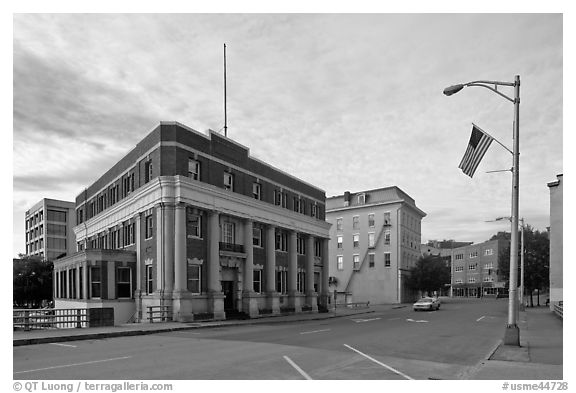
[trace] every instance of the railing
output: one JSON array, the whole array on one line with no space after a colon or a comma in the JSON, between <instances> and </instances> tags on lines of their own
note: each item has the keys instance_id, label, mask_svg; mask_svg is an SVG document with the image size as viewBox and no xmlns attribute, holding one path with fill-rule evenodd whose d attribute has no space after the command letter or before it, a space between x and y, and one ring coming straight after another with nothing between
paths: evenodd
<instances>
[{"instance_id":1,"label":"railing","mask_svg":"<svg viewBox=\"0 0 576 393\"><path fill-rule=\"evenodd\" d=\"M335 305L340 308L369 308L369 301L365 302L342 303Z\"/></svg>"},{"instance_id":2,"label":"railing","mask_svg":"<svg viewBox=\"0 0 576 393\"><path fill-rule=\"evenodd\" d=\"M232 252L243 253L244 249L243 245L231 243L220 242L219 245L219 249L223 251L228 251Z\"/></svg>"},{"instance_id":3,"label":"railing","mask_svg":"<svg viewBox=\"0 0 576 393\"><path fill-rule=\"evenodd\" d=\"M80 309L17 309L13 310L13 329L26 331L44 329L86 328L90 325L89 320L88 309Z\"/></svg>"},{"instance_id":4,"label":"railing","mask_svg":"<svg viewBox=\"0 0 576 393\"><path fill-rule=\"evenodd\" d=\"M147 318L150 323L157 322L166 322L172 320L172 307L167 305L163 306L147 306L147 312L148 316Z\"/></svg>"},{"instance_id":5,"label":"railing","mask_svg":"<svg viewBox=\"0 0 576 393\"><path fill-rule=\"evenodd\" d=\"M558 303L554 304L554 313L559 316L559 317L563 319L563 301L559 301Z\"/></svg>"}]
</instances>

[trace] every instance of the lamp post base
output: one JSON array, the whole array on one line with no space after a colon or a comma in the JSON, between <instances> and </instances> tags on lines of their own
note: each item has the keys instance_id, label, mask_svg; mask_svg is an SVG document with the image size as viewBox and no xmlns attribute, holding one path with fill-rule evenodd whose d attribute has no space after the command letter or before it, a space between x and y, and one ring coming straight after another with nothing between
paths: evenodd
<instances>
[{"instance_id":1,"label":"lamp post base","mask_svg":"<svg viewBox=\"0 0 576 393\"><path fill-rule=\"evenodd\" d=\"M516 346L520 347L520 332L518 326L514 325L508 325L505 330L505 332L503 342L504 345Z\"/></svg>"}]
</instances>

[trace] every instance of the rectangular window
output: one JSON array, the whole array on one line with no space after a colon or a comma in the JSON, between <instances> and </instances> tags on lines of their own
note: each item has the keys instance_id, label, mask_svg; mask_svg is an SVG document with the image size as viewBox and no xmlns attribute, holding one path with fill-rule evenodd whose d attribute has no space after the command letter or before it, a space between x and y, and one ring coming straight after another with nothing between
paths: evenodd
<instances>
[{"instance_id":1,"label":"rectangular window","mask_svg":"<svg viewBox=\"0 0 576 393\"><path fill-rule=\"evenodd\" d=\"M493 249L487 249L486 248L485 253L484 255L488 256L489 255L493 255Z\"/></svg>"},{"instance_id":2,"label":"rectangular window","mask_svg":"<svg viewBox=\"0 0 576 393\"><path fill-rule=\"evenodd\" d=\"M194 180L200 180L200 162L193 159L189 159L188 164L188 177L189 177Z\"/></svg>"},{"instance_id":3,"label":"rectangular window","mask_svg":"<svg viewBox=\"0 0 576 393\"><path fill-rule=\"evenodd\" d=\"M455 256L455 260L463 260L464 256L464 254L456 254Z\"/></svg>"},{"instance_id":4,"label":"rectangular window","mask_svg":"<svg viewBox=\"0 0 576 393\"><path fill-rule=\"evenodd\" d=\"M342 235L338 235L337 238L337 247L338 249L342 249L343 247L343 237Z\"/></svg>"},{"instance_id":5,"label":"rectangular window","mask_svg":"<svg viewBox=\"0 0 576 393\"><path fill-rule=\"evenodd\" d=\"M468 268L469 271L473 271L476 270L477 265L475 264L471 265L469 265Z\"/></svg>"},{"instance_id":6,"label":"rectangular window","mask_svg":"<svg viewBox=\"0 0 576 393\"><path fill-rule=\"evenodd\" d=\"M389 253L384 253L384 266L386 267L390 267L391 265L391 254Z\"/></svg>"},{"instance_id":7,"label":"rectangular window","mask_svg":"<svg viewBox=\"0 0 576 393\"><path fill-rule=\"evenodd\" d=\"M386 245L390 245L391 239L391 231L388 229L386 229L384 233L384 244Z\"/></svg>"},{"instance_id":8,"label":"rectangular window","mask_svg":"<svg viewBox=\"0 0 576 393\"><path fill-rule=\"evenodd\" d=\"M301 255L305 255L306 253L306 240L305 238L301 236L297 236L297 254Z\"/></svg>"},{"instance_id":9,"label":"rectangular window","mask_svg":"<svg viewBox=\"0 0 576 393\"><path fill-rule=\"evenodd\" d=\"M304 293L305 293L305 272L298 272L297 275L297 292Z\"/></svg>"},{"instance_id":10,"label":"rectangular window","mask_svg":"<svg viewBox=\"0 0 576 393\"><path fill-rule=\"evenodd\" d=\"M188 262L187 269L187 289L192 293L197 294L201 293L201 265L193 264Z\"/></svg>"},{"instance_id":11,"label":"rectangular window","mask_svg":"<svg viewBox=\"0 0 576 393\"><path fill-rule=\"evenodd\" d=\"M337 269L339 270L343 270L343 257L344 256L340 255L338 256L337 257Z\"/></svg>"},{"instance_id":12,"label":"rectangular window","mask_svg":"<svg viewBox=\"0 0 576 393\"><path fill-rule=\"evenodd\" d=\"M478 255L478 251L476 250L469 253L469 258L476 258Z\"/></svg>"},{"instance_id":13,"label":"rectangular window","mask_svg":"<svg viewBox=\"0 0 576 393\"><path fill-rule=\"evenodd\" d=\"M66 213L67 212L48 209L47 212L47 220L49 221L62 222L66 222Z\"/></svg>"},{"instance_id":14,"label":"rectangular window","mask_svg":"<svg viewBox=\"0 0 576 393\"><path fill-rule=\"evenodd\" d=\"M253 273L253 291L257 293L261 293L262 291L262 270L254 270Z\"/></svg>"},{"instance_id":15,"label":"rectangular window","mask_svg":"<svg viewBox=\"0 0 576 393\"><path fill-rule=\"evenodd\" d=\"M368 233L368 247L370 248L374 248L375 246L375 233Z\"/></svg>"},{"instance_id":16,"label":"rectangular window","mask_svg":"<svg viewBox=\"0 0 576 393\"><path fill-rule=\"evenodd\" d=\"M231 244L235 244L235 227L234 223L230 222L223 222L222 225L221 238L223 243Z\"/></svg>"},{"instance_id":17,"label":"rectangular window","mask_svg":"<svg viewBox=\"0 0 576 393\"><path fill-rule=\"evenodd\" d=\"M385 212L384 215L384 225L388 226L391 225L391 217L390 212Z\"/></svg>"},{"instance_id":18,"label":"rectangular window","mask_svg":"<svg viewBox=\"0 0 576 393\"><path fill-rule=\"evenodd\" d=\"M338 218L336 221L336 227L337 231L342 231L343 227L342 225L343 221L342 218Z\"/></svg>"},{"instance_id":19,"label":"rectangular window","mask_svg":"<svg viewBox=\"0 0 576 393\"><path fill-rule=\"evenodd\" d=\"M146 265L146 293L148 294L152 294L154 290L153 287L153 265L149 264L150 265Z\"/></svg>"},{"instance_id":20,"label":"rectangular window","mask_svg":"<svg viewBox=\"0 0 576 393\"><path fill-rule=\"evenodd\" d=\"M225 172L224 175L223 179L224 185L224 189L231 191L234 191L234 175L230 173Z\"/></svg>"},{"instance_id":21,"label":"rectangular window","mask_svg":"<svg viewBox=\"0 0 576 393\"><path fill-rule=\"evenodd\" d=\"M90 279L91 287L90 285L91 291L91 298L101 298L101 268L96 266L94 266L90 268Z\"/></svg>"},{"instance_id":22,"label":"rectangular window","mask_svg":"<svg viewBox=\"0 0 576 393\"><path fill-rule=\"evenodd\" d=\"M288 251L288 236L286 233L282 232L276 232L275 240L275 250L278 251Z\"/></svg>"},{"instance_id":23,"label":"rectangular window","mask_svg":"<svg viewBox=\"0 0 576 393\"><path fill-rule=\"evenodd\" d=\"M365 204L366 199L366 195L364 193L357 195L357 201L358 205L362 205Z\"/></svg>"},{"instance_id":24,"label":"rectangular window","mask_svg":"<svg viewBox=\"0 0 576 393\"><path fill-rule=\"evenodd\" d=\"M374 227L375 225L375 216L373 213L368 215L368 226L370 227Z\"/></svg>"},{"instance_id":25,"label":"rectangular window","mask_svg":"<svg viewBox=\"0 0 576 393\"><path fill-rule=\"evenodd\" d=\"M145 239L147 239L152 238L153 234L153 216L151 215L149 215L145 217Z\"/></svg>"},{"instance_id":26,"label":"rectangular window","mask_svg":"<svg viewBox=\"0 0 576 393\"><path fill-rule=\"evenodd\" d=\"M369 254L368 255L369 267L374 267L375 265L375 254L371 253Z\"/></svg>"},{"instance_id":27,"label":"rectangular window","mask_svg":"<svg viewBox=\"0 0 576 393\"><path fill-rule=\"evenodd\" d=\"M353 216L353 229L359 229L359 216Z\"/></svg>"},{"instance_id":28,"label":"rectangular window","mask_svg":"<svg viewBox=\"0 0 576 393\"><path fill-rule=\"evenodd\" d=\"M476 282L476 278L474 277L469 277L468 279L468 283L474 283Z\"/></svg>"},{"instance_id":29,"label":"rectangular window","mask_svg":"<svg viewBox=\"0 0 576 393\"><path fill-rule=\"evenodd\" d=\"M359 236L361 235L357 234L354 234L353 237L353 246L354 248L358 248L359 246Z\"/></svg>"},{"instance_id":30,"label":"rectangular window","mask_svg":"<svg viewBox=\"0 0 576 393\"><path fill-rule=\"evenodd\" d=\"M253 195L254 199L261 200L261 185L258 183L253 183Z\"/></svg>"},{"instance_id":31,"label":"rectangular window","mask_svg":"<svg viewBox=\"0 0 576 393\"><path fill-rule=\"evenodd\" d=\"M355 254L354 256L353 254L353 269L355 270L359 270L360 268L360 259L359 255Z\"/></svg>"},{"instance_id":32,"label":"rectangular window","mask_svg":"<svg viewBox=\"0 0 576 393\"><path fill-rule=\"evenodd\" d=\"M117 298L131 298L131 269L128 267L118 267L117 272Z\"/></svg>"},{"instance_id":33,"label":"rectangular window","mask_svg":"<svg viewBox=\"0 0 576 393\"><path fill-rule=\"evenodd\" d=\"M191 213L187 215L188 222L189 234L190 236L196 238L200 238L202 237L201 228L201 216L197 214L193 214Z\"/></svg>"},{"instance_id":34,"label":"rectangular window","mask_svg":"<svg viewBox=\"0 0 576 393\"><path fill-rule=\"evenodd\" d=\"M287 271L277 271L276 274L276 289L278 293L282 294L286 294L287 292Z\"/></svg>"},{"instance_id":35,"label":"rectangular window","mask_svg":"<svg viewBox=\"0 0 576 393\"><path fill-rule=\"evenodd\" d=\"M253 230L253 246L260 247L262 247L262 229L260 228L254 227Z\"/></svg>"},{"instance_id":36,"label":"rectangular window","mask_svg":"<svg viewBox=\"0 0 576 393\"><path fill-rule=\"evenodd\" d=\"M315 204L311 205L311 217L317 217L317 206L318 205Z\"/></svg>"},{"instance_id":37,"label":"rectangular window","mask_svg":"<svg viewBox=\"0 0 576 393\"><path fill-rule=\"evenodd\" d=\"M144 178L146 184L147 183L152 179L153 170L152 172L152 161L150 160L145 162L145 174Z\"/></svg>"},{"instance_id":38,"label":"rectangular window","mask_svg":"<svg viewBox=\"0 0 576 393\"><path fill-rule=\"evenodd\" d=\"M275 205L280 206L281 204L281 192L279 190L275 190L274 193L274 201Z\"/></svg>"},{"instance_id":39,"label":"rectangular window","mask_svg":"<svg viewBox=\"0 0 576 393\"><path fill-rule=\"evenodd\" d=\"M322 257L322 244L320 240L316 239L314 242L314 256L317 257Z\"/></svg>"},{"instance_id":40,"label":"rectangular window","mask_svg":"<svg viewBox=\"0 0 576 393\"><path fill-rule=\"evenodd\" d=\"M300 198L298 197L293 197L293 209L295 212L299 212L300 210Z\"/></svg>"}]
</instances>

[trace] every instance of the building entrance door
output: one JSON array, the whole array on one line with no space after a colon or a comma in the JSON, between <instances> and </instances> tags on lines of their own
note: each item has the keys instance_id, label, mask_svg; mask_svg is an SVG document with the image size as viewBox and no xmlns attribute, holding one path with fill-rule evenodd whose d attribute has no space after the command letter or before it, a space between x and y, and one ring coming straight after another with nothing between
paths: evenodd
<instances>
[{"instance_id":1,"label":"building entrance door","mask_svg":"<svg viewBox=\"0 0 576 393\"><path fill-rule=\"evenodd\" d=\"M221 281L222 287L222 293L223 291L225 297L224 302L224 310L225 312L236 311L235 303L234 298L234 281Z\"/></svg>"}]
</instances>

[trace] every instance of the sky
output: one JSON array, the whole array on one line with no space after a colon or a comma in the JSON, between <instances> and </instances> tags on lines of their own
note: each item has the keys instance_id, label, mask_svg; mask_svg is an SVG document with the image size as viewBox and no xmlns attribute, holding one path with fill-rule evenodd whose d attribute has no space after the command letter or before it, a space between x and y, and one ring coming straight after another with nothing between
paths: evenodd
<instances>
[{"instance_id":1,"label":"sky","mask_svg":"<svg viewBox=\"0 0 576 393\"><path fill-rule=\"evenodd\" d=\"M223 44L227 44L227 81L228 137L250 148L251 155L324 190L330 196L396 185L415 199L416 205L428 215L422 220L422 243L432 239L483 242L499 231L510 230L508 222L485 222L501 216L511 216L511 172L485 173L512 168L512 155L494 142L472 179L458 169L474 123L512 149L513 104L484 88L469 87L448 98L441 93L446 86L478 80L511 81L520 74L520 217L536 229L545 230L549 223L549 183L563 172L563 14L215 14L14 14L13 19L13 123L12 142L13 256L25 252L24 212L43 198L72 200L120 159L162 121L177 121L199 131L224 129ZM513 97L513 89L504 87L498 90Z\"/></svg>"}]
</instances>

